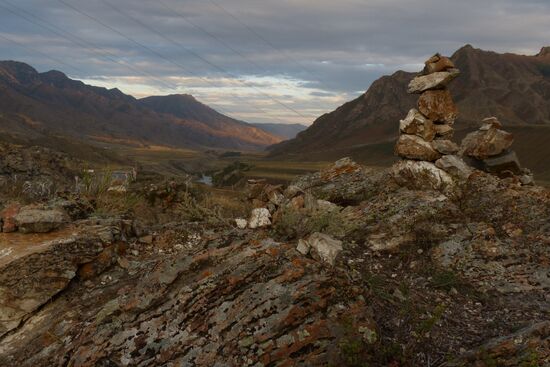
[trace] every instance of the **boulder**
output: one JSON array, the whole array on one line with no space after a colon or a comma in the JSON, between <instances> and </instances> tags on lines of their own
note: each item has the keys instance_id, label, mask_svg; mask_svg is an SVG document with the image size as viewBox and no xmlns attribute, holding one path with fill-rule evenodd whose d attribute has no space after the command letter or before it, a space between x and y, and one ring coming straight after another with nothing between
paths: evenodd
<instances>
[{"instance_id":1,"label":"boulder","mask_svg":"<svg viewBox=\"0 0 550 367\"><path fill-rule=\"evenodd\" d=\"M512 144L514 140L513 135L505 131L491 127L489 130L482 131L480 130L473 132L467 135L462 142L460 152L460 154L481 160L483 160L493 156L496 156L506 151Z\"/></svg>"},{"instance_id":2,"label":"boulder","mask_svg":"<svg viewBox=\"0 0 550 367\"><path fill-rule=\"evenodd\" d=\"M473 172L473 168L472 168L465 163L462 158L456 155L446 155L441 158L435 162L436 167L440 168L452 176L462 179L467 179L469 175Z\"/></svg>"},{"instance_id":3,"label":"boulder","mask_svg":"<svg viewBox=\"0 0 550 367\"><path fill-rule=\"evenodd\" d=\"M437 167L432 162L420 161L404 160L393 165L391 169L392 175L396 183L401 186L416 190L423 190L430 189L445 192L449 192L453 190L455 186L455 182L449 174L443 170Z\"/></svg>"},{"instance_id":4,"label":"boulder","mask_svg":"<svg viewBox=\"0 0 550 367\"><path fill-rule=\"evenodd\" d=\"M254 229L269 226L271 225L271 215L268 209L266 208L257 208L252 210L248 225L250 229Z\"/></svg>"},{"instance_id":5,"label":"boulder","mask_svg":"<svg viewBox=\"0 0 550 367\"><path fill-rule=\"evenodd\" d=\"M23 207L15 217L15 219L19 232L24 233L47 233L60 227L68 221L66 213L58 209L42 209L31 207Z\"/></svg>"},{"instance_id":6,"label":"boulder","mask_svg":"<svg viewBox=\"0 0 550 367\"><path fill-rule=\"evenodd\" d=\"M454 63L450 59L439 54L436 54L425 62L425 67L422 74L429 74L444 71L455 68Z\"/></svg>"},{"instance_id":7,"label":"boulder","mask_svg":"<svg viewBox=\"0 0 550 367\"><path fill-rule=\"evenodd\" d=\"M459 150L459 146L455 143L449 140L443 139L437 139L431 142L431 144L434 149L440 153L445 155L454 154L458 152Z\"/></svg>"},{"instance_id":8,"label":"boulder","mask_svg":"<svg viewBox=\"0 0 550 367\"><path fill-rule=\"evenodd\" d=\"M430 143L419 137L414 135L401 135L399 138L395 147L395 153L399 156L404 158L417 160L428 161L434 161L440 158L441 154L434 149Z\"/></svg>"},{"instance_id":9,"label":"boulder","mask_svg":"<svg viewBox=\"0 0 550 367\"><path fill-rule=\"evenodd\" d=\"M452 125L457 118L458 110L452 99L451 93L447 90L430 90L423 93L418 100L418 108L421 113L429 119L435 122L448 123L446 124Z\"/></svg>"},{"instance_id":10,"label":"boulder","mask_svg":"<svg viewBox=\"0 0 550 367\"><path fill-rule=\"evenodd\" d=\"M435 72L427 75L417 76L409 83L407 92L411 94L416 94L424 92L428 90L441 89L445 88L447 85L459 75L458 69L450 69L449 71Z\"/></svg>"},{"instance_id":11,"label":"boulder","mask_svg":"<svg viewBox=\"0 0 550 367\"><path fill-rule=\"evenodd\" d=\"M316 232L312 234L305 240L300 240L296 249L301 253L307 255L309 252L313 258L319 259L333 266L338 255L343 250L342 241L336 240L325 234Z\"/></svg>"},{"instance_id":12,"label":"boulder","mask_svg":"<svg viewBox=\"0 0 550 367\"><path fill-rule=\"evenodd\" d=\"M416 135L422 138L427 141L431 141L434 139L436 132L434 128L434 125L431 120L428 119L415 109L411 109L405 119L400 121L400 132L411 135Z\"/></svg>"}]
</instances>

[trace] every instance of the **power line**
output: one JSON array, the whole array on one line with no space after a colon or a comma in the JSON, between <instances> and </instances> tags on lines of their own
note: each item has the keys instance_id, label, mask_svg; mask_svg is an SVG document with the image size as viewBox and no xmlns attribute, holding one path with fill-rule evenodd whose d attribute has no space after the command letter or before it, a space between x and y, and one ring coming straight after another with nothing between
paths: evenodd
<instances>
[{"instance_id":1,"label":"power line","mask_svg":"<svg viewBox=\"0 0 550 367\"><path fill-rule=\"evenodd\" d=\"M283 56L289 59L293 62L297 64L301 69L313 77L315 74L307 68L300 62L294 58L291 54L285 51L280 48L263 36L253 28L241 20L235 15L224 7L213 0L209 0L212 5L213 5L228 15L257 38L270 47L281 54ZM324 87L328 87L321 81L316 81ZM330 87L325 89L330 90Z\"/></svg>"},{"instance_id":2,"label":"power line","mask_svg":"<svg viewBox=\"0 0 550 367\"><path fill-rule=\"evenodd\" d=\"M95 17L62 0L58 0L58 1L79 14L101 25L136 45L146 50L156 56L181 69L186 73L190 74L204 81L214 87L219 89L219 86L215 84L208 79L186 68L186 67L179 63L169 59L147 46L126 35L118 30L101 21ZM243 103L255 109L264 114L269 115L269 113L252 104L248 103L245 99ZM273 116L269 116L274 120L281 123L285 123ZM224 111L221 107L215 107L222 112ZM241 99L238 95L234 97ZM121 11L114 7L116 11Z\"/></svg>"},{"instance_id":3,"label":"power line","mask_svg":"<svg viewBox=\"0 0 550 367\"><path fill-rule=\"evenodd\" d=\"M1 1L8 4L17 9L21 12L27 14L44 24L41 24L22 14L15 12L11 9L1 5L0 6L9 12L35 25L47 30L52 33L55 34L68 41L86 49L91 52L97 54L96 50L98 47L92 43L73 35L66 36L64 35L69 34L59 27L50 23L31 13L5 0L0 0ZM99 50L103 53L109 56L101 56L105 59L121 65L140 74L144 75L160 83L170 89L177 90L180 86L168 83L161 79L156 77L146 71L140 70L124 62L118 61L116 58L117 56L105 50ZM209 105L214 107L219 111L225 114L225 108L210 102ZM266 115L266 112L252 105L250 105ZM63 64L70 66L68 63L63 62ZM201 77L202 80L210 81ZM52 58L44 54L47 58ZM83 74L87 74L84 71Z\"/></svg>"},{"instance_id":4,"label":"power line","mask_svg":"<svg viewBox=\"0 0 550 367\"><path fill-rule=\"evenodd\" d=\"M167 10L176 15L196 29L197 29L216 41L228 49L232 52L248 62L255 67L263 72L267 74L268 70L259 64L237 49L233 47L222 39L216 35L192 21L186 17L181 13L173 8L169 7L165 2L161 0L157 0L157 2L167 9ZM101 0L105 2L107 0Z\"/></svg>"},{"instance_id":5,"label":"power line","mask_svg":"<svg viewBox=\"0 0 550 367\"><path fill-rule=\"evenodd\" d=\"M9 12L35 25L47 30L52 33L57 35L68 41L86 49L92 53L97 54L97 46L74 35L66 36L67 32L58 27L15 5L5 0L0 0L0 1L17 9L21 12L29 15L43 23L43 25L24 15L25 14L18 13L7 7L0 5L3 8ZM159 82L170 89L177 89L177 86L169 84L164 81L145 71L140 70L124 62L117 60L117 56L105 50L101 50L99 51L108 56L100 56L105 59L123 66Z\"/></svg>"},{"instance_id":6,"label":"power line","mask_svg":"<svg viewBox=\"0 0 550 367\"><path fill-rule=\"evenodd\" d=\"M238 82L256 91L288 110L303 118L307 118L298 111L275 98L267 94L254 86L247 83L218 65L208 60L179 42L167 36L160 32L137 19L129 15L113 5L105 2L108 5L113 9L123 15L131 19L145 28L161 37L171 43L183 49L197 58L219 71L230 76L232 78ZM61 3L64 4L82 15L92 20L123 37L133 43L144 49L182 69L187 72L185 67L174 61L165 57L161 54L147 46L126 35L113 27L112 27L93 16L88 14L63 0L57 0Z\"/></svg>"},{"instance_id":7,"label":"power line","mask_svg":"<svg viewBox=\"0 0 550 367\"><path fill-rule=\"evenodd\" d=\"M50 56L36 49L32 49L28 47L22 43L10 38L6 37L5 36L0 34L0 38L13 43L24 49L33 53L36 53L57 63L60 64L64 65L70 68L75 70L80 73L84 73L83 70L71 65L64 62L56 58Z\"/></svg>"}]
</instances>

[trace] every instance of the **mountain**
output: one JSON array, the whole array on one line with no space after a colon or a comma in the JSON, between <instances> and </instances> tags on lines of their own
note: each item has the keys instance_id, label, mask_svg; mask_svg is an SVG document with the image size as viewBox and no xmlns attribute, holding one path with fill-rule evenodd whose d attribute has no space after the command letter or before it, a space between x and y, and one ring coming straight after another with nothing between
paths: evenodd
<instances>
[{"instance_id":1,"label":"mountain","mask_svg":"<svg viewBox=\"0 0 550 367\"><path fill-rule=\"evenodd\" d=\"M268 133L244 122L224 116L187 95L176 95L161 97L154 97L138 100L115 89L109 89L91 86L69 78L64 74L58 71L39 73L29 65L13 61L2 61L0 65L0 132L8 132L17 136L38 137L44 134L58 134L81 139L138 144L150 144L192 148L215 148L249 150L257 150L281 141L280 137Z\"/></svg>"},{"instance_id":2,"label":"mountain","mask_svg":"<svg viewBox=\"0 0 550 367\"><path fill-rule=\"evenodd\" d=\"M302 132L308 128L306 125L298 124L288 124L266 123L256 123L252 125L257 127L267 132L280 137L284 138L284 140L292 139L296 137L298 133Z\"/></svg>"},{"instance_id":3,"label":"mountain","mask_svg":"<svg viewBox=\"0 0 550 367\"><path fill-rule=\"evenodd\" d=\"M461 71L461 75L449 86L459 110L459 117L455 125L456 130L467 129L476 125L482 118L495 115L508 127L512 126L541 128L543 133L550 137L550 47L543 48L540 53L534 56L517 55L508 53L502 54L476 49L468 44L454 53L452 60ZM415 74L399 71L390 76L385 76L374 82L365 94L331 112L320 117L310 127L295 138L272 147L272 156L281 157L303 156L307 154L308 158L331 159L350 154L360 156L368 160L368 156L373 155L379 160L391 160L393 141L397 135L398 121L404 117L409 109L416 105L417 96L406 94L406 86ZM529 145L527 141L521 141L521 128L515 142L525 145Z\"/></svg>"}]
</instances>

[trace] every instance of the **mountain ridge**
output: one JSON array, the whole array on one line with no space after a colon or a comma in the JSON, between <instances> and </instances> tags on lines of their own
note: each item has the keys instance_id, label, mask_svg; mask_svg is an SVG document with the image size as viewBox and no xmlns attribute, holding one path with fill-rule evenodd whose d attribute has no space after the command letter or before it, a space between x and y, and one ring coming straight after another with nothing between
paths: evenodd
<instances>
[{"instance_id":1,"label":"mountain ridge","mask_svg":"<svg viewBox=\"0 0 550 367\"><path fill-rule=\"evenodd\" d=\"M278 142L282 139L247 123L234 119L219 113L190 96L177 98L184 106L170 110L163 110L143 100L139 100L115 88L111 89L87 85L81 81L71 79L61 72L56 70L40 73L28 64L15 61L0 61L0 130L21 136L36 136L46 132L91 140L98 139L124 141L140 144L151 144L190 148L208 148L254 150L262 150L267 146ZM156 101L166 99L165 105L178 97L170 96L152 97Z\"/></svg>"},{"instance_id":2,"label":"mountain ridge","mask_svg":"<svg viewBox=\"0 0 550 367\"><path fill-rule=\"evenodd\" d=\"M510 54L500 54L475 48L470 45L465 45L454 53L451 58L461 71L461 77L454 82L450 89L460 111L456 126L458 130L473 127L484 117L495 115L506 125L550 125L550 66L550 47L543 47L538 55L530 56ZM415 97L406 93L406 86L416 73L398 71L389 76L384 76L374 82L364 94L331 112L320 117L306 130L293 139L270 147L271 155L276 157L320 152L328 146L338 149L371 144L377 144L395 139L399 120L416 104Z\"/></svg>"}]
</instances>

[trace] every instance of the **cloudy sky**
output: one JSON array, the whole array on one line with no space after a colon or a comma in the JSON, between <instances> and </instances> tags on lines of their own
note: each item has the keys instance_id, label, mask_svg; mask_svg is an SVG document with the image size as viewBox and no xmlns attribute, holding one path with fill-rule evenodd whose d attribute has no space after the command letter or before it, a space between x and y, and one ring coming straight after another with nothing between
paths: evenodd
<instances>
[{"instance_id":1,"label":"cloudy sky","mask_svg":"<svg viewBox=\"0 0 550 367\"><path fill-rule=\"evenodd\" d=\"M375 79L400 69L412 71L420 69L423 61L434 52L450 54L465 44L494 51L536 54L541 47L550 44L550 0L222 0L0 0L0 59L12 59L27 62L40 71L55 69L91 84L120 89L137 97L176 93L188 93L226 114L251 122L295 122L310 124L315 118L364 92Z\"/></svg>"}]
</instances>

